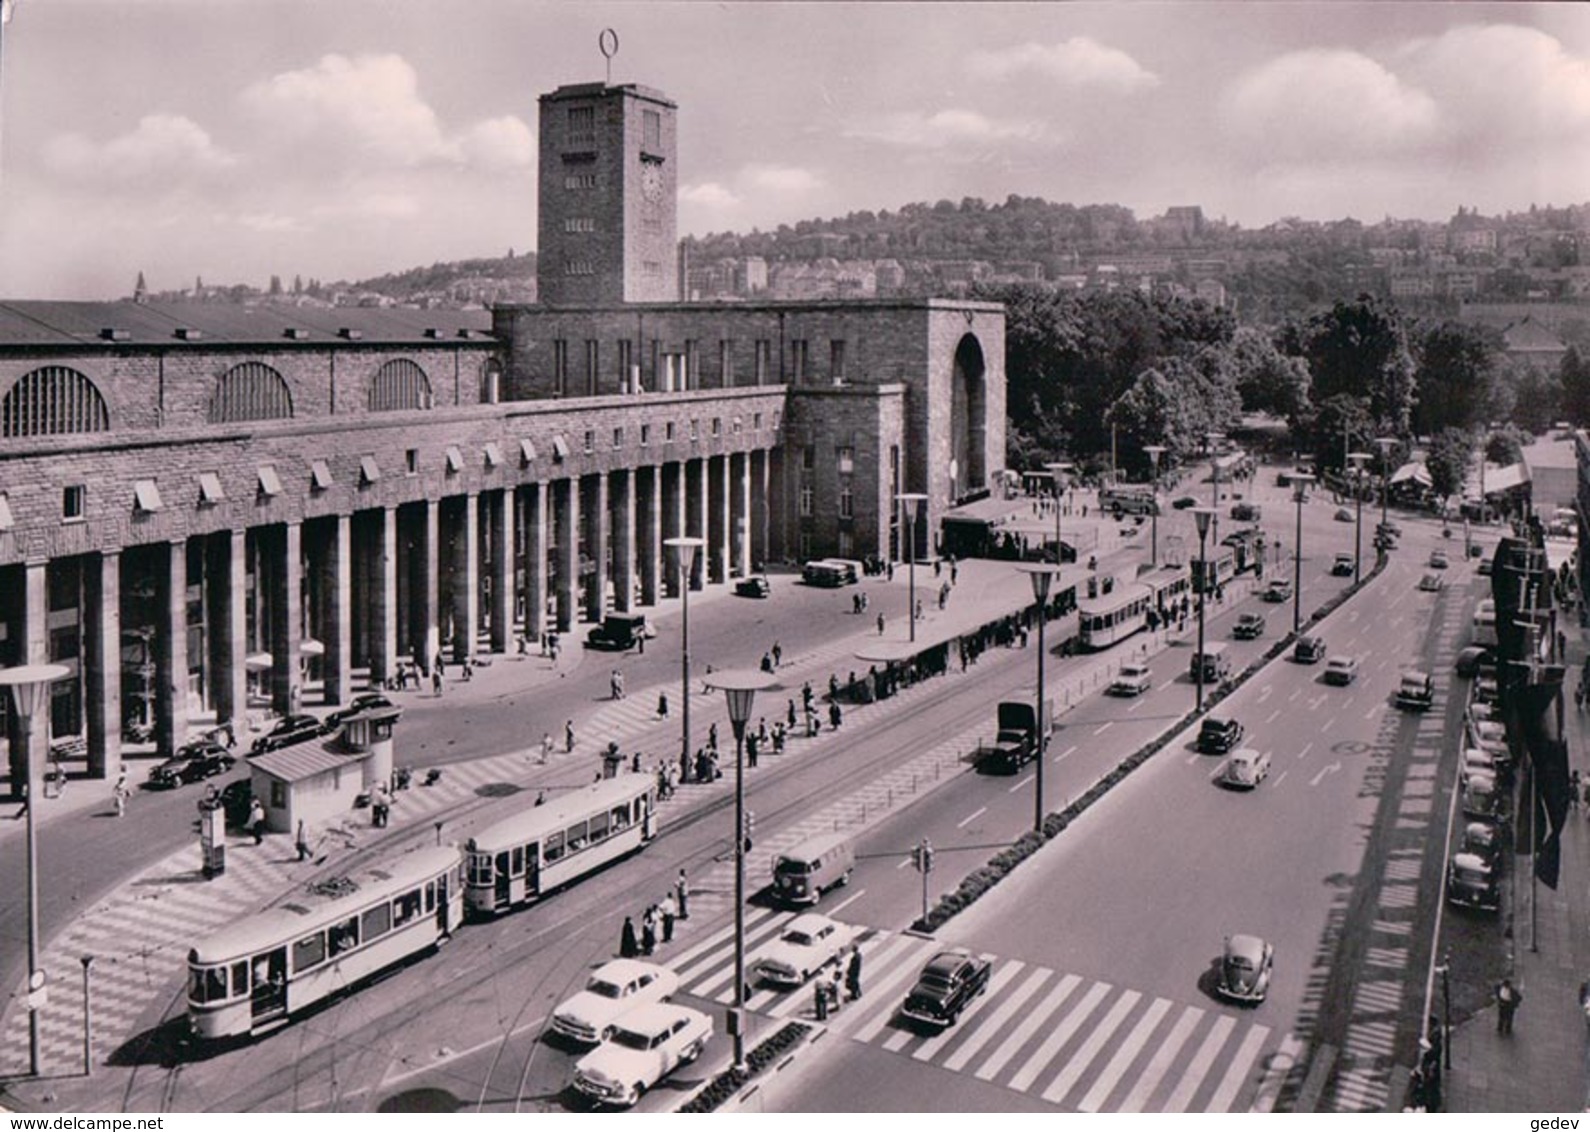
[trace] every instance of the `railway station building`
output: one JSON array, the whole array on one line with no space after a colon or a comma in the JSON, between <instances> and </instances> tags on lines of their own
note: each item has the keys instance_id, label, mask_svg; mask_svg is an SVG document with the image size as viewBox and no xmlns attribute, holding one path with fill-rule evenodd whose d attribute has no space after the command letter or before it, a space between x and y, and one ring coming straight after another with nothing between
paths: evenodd
<instances>
[{"instance_id":1,"label":"railway station building","mask_svg":"<svg viewBox=\"0 0 1590 1132\"><path fill-rule=\"evenodd\" d=\"M54 687L49 729L36 729L33 756L43 761L49 742L84 747L91 775L115 776L126 739L167 755L201 722L231 723L241 736L250 712L339 702L412 660L426 672L439 655L455 662L676 596L678 581L663 540L681 534L706 539L690 586L722 585L771 561L905 556L898 493L928 495L915 525L919 555L929 553L943 511L986 492L1004 469L1004 310L997 304L952 300L689 303L681 300L674 103L646 86L593 83L562 87L541 97L538 302L483 311L54 301L0 301L0 665L59 662L72 672ZM14 784L25 758L9 715Z\"/></svg>"}]
</instances>

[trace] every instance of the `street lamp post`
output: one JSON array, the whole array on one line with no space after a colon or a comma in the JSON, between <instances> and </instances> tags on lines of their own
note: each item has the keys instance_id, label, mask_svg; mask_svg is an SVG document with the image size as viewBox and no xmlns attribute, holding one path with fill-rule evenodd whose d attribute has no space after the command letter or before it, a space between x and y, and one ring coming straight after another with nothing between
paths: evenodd
<instances>
[{"instance_id":1,"label":"street lamp post","mask_svg":"<svg viewBox=\"0 0 1590 1132\"><path fill-rule=\"evenodd\" d=\"M1213 480L1212 498L1211 507L1218 514L1220 502L1219 489L1219 442L1225 440L1225 434L1218 432L1210 432L1206 434L1208 451L1211 459Z\"/></svg>"},{"instance_id":2,"label":"street lamp post","mask_svg":"<svg viewBox=\"0 0 1590 1132\"><path fill-rule=\"evenodd\" d=\"M697 553L704 545L704 539L697 537L680 536L664 539L664 545L674 549L678 563L682 604L681 648L681 781L688 781L691 755L690 706L689 602L690 581Z\"/></svg>"},{"instance_id":3,"label":"street lamp post","mask_svg":"<svg viewBox=\"0 0 1590 1132\"><path fill-rule=\"evenodd\" d=\"M1045 623L1047 619L1047 604L1052 581L1060 573L1059 566L1051 567L1046 564L1024 565L1023 570L1028 574L1038 615L1038 642L1036 687L1035 692L1036 754L1034 832L1042 834L1045 812L1043 779L1045 755L1045 733L1047 722L1045 711Z\"/></svg>"},{"instance_id":4,"label":"street lamp post","mask_svg":"<svg viewBox=\"0 0 1590 1132\"><path fill-rule=\"evenodd\" d=\"M69 674L68 667L56 664L33 664L0 669L0 686L9 687L19 724L18 739L22 745L26 764L25 802L26 810L26 855L28 922L28 1004L30 1076L40 1077L40 1042L39 1011L46 978L39 965L38 876L36 829L36 810L41 796L37 786L37 768L31 754L31 742L35 721L48 704L50 684Z\"/></svg>"},{"instance_id":5,"label":"street lamp post","mask_svg":"<svg viewBox=\"0 0 1590 1132\"><path fill-rule=\"evenodd\" d=\"M709 685L724 690L735 743L735 887L734 910L735 932L735 972L734 1005L728 1019L728 1028L733 1038L734 1068L743 1071L747 1065L745 1054L745 1010L746 988L745 952L745 860L748 836L744 805L744 735L757 691L774 687L774 679L759 671L714 673Z\"/></svg>"},{"instance_id":6,"label":"street lamp post","mask_svg":"<svg viewBox=\"0 0 1590 1132\"><path fill-rule=\"evenodd\" d=\"M905 511L907 522L907 540L909 544L908 588L909 640L915 642L916 617L916 605L914 575L916 557L914 527L918 506L929 498L925 493L900 493L895 497Z\"/></svg>"},{"instance_id":7,"label":"street lamp post","mask_svg":"<svg viewBox=\"0 0 1590 1132\"><path fill-rule=\"evenodd\" d=\"M1294 619L1293 634L1297 634L1300 629L1301 572L1301 527L1302 505L1306 501L1308 485L1313 482L1314 476L1299 473L1289 477L1294 487L1294 501L1296 505L1296 521L1294 555Z\"/></svg>"},{"instance_id":8,"label":"street lamp post","mask_svg":"<svg viewBox=\"0 0 1590 1132\"><path fill-rule=\"evenodd\" d=\"M1151 482L1153 493L1153 505L1151 509L1152 522L1151 567L1157 567L1157 521L1159 509L1158 500L1158 471L1160 458L1167 449L1164 445L1149 445L1144 448L1150 459L1151 465Z\"/></svg>"},{"instance_id":9,"label":"street lamp post","mask_svg":"<svg viewBox=\"0 0 1590 1132\"><path fill-rule=\"evenodd\" d=\"M1054 498L1055 511L1056 565L1063 565L1063 544L1061 540L1061 510L1065 479L1074 469L1074 465L1068 462L1052 462L1045 465L1046 470L1050 473Z\"/></svg>"},{"instance_id":10,"label":"street lamp post","mask_svg":"<svg viewBox=\"0 0 1590 1132\"><path fill-rule=\"evenodd\" d=\"M1204 656L1205 634L1205 606L1208 590L1206 542L1214 512L1208 508L1194 508L1193 513L1200 542L1198 600L1198 648L1195 658L1196 684L1196 709L1202 711L1204 692L1205 661Z\"/></svg>"},{"instance_id":11,"label":"street lamp post","mask_svg":"<svg viewBox=\"0 0 1590 1132\"><path fill-rule=\"evenodd\" d=\"M1362 484L1363 471L1365 463L1372 458L1371 454L1363 452L1353 452L1348 454L1348 459L1354 467L1355 522L1354 585L1361 583L1361 554L1362 508L1363 499Z\"/></svg>"}]
</instances>

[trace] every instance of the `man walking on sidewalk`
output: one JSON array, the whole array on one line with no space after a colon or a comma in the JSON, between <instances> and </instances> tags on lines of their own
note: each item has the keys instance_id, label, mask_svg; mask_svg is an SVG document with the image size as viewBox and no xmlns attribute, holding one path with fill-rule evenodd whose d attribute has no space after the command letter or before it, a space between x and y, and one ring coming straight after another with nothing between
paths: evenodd
<instances>
[{"instance_id":1,"label":"man walking on sidewalk","mask_svg":"<svg viewBox=\"0 0 1590 1132\"><path fill-rule=\"evenodd\" d=\"M1513 983L1511 977L1504 977L1498 986L1495 993L1498 1010L1498 1023L1497 1032L1501 1035L1512 1035L1514 1014L1522 1000L1522 993Z\"/></svg>"}]
</instances>

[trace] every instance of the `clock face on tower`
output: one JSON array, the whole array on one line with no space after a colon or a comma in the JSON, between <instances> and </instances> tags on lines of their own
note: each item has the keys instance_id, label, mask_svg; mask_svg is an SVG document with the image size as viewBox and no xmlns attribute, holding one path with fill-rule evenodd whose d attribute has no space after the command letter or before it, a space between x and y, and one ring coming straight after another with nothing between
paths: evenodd
<instances>
[{"instance_id":1,"label":"clock face on tower","mask_svg":"<svg viewBox=\"0 0 1590 1132\"><path fill-rule=\"evenodd\" d=\"M656 201L661 198L663 190L663 183L662 170L659 164L648 162L642 165L641 176L641 187L644 197L650 201Z\"/></svg>"}]
</instances>

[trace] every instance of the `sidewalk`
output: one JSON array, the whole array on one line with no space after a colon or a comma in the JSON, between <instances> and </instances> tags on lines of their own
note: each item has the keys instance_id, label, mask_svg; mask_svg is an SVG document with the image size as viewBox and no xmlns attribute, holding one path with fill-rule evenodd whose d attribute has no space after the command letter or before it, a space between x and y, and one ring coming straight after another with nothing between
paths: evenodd
<instances>
[{"instance_id":1,"label":"sidewalk","mask_svg":"<svg viewBox=\"0 0 1590 1132\"><path fill-rule=\"evenodd\" d=\"M1452 1112L1585 1112L1587 1101L1586 1023L1578 1004L1579 986L1590 974L1590 820L1582 807L1571 810L1563 838L1560 882L1556 891L1537 884L1536 947L1532 949L1527 904L1521 898L1514 940L1505 941L1513 948L1515 979L1523 994L1511 1036L1498 1035L1494 1004L1452 1029L1451 1068L1445 1075L1443 1109ZM1585 717L1569 704L1564 718L1571 766L1590 774L1586 743L1590 736ZM1586 651L1581 630L1570 630L1568 654L1570 676L1582 663ZM1528 858L1519 857L1515 875L1519 884L1529 885Z\"/></svg>"}]
</instances>

